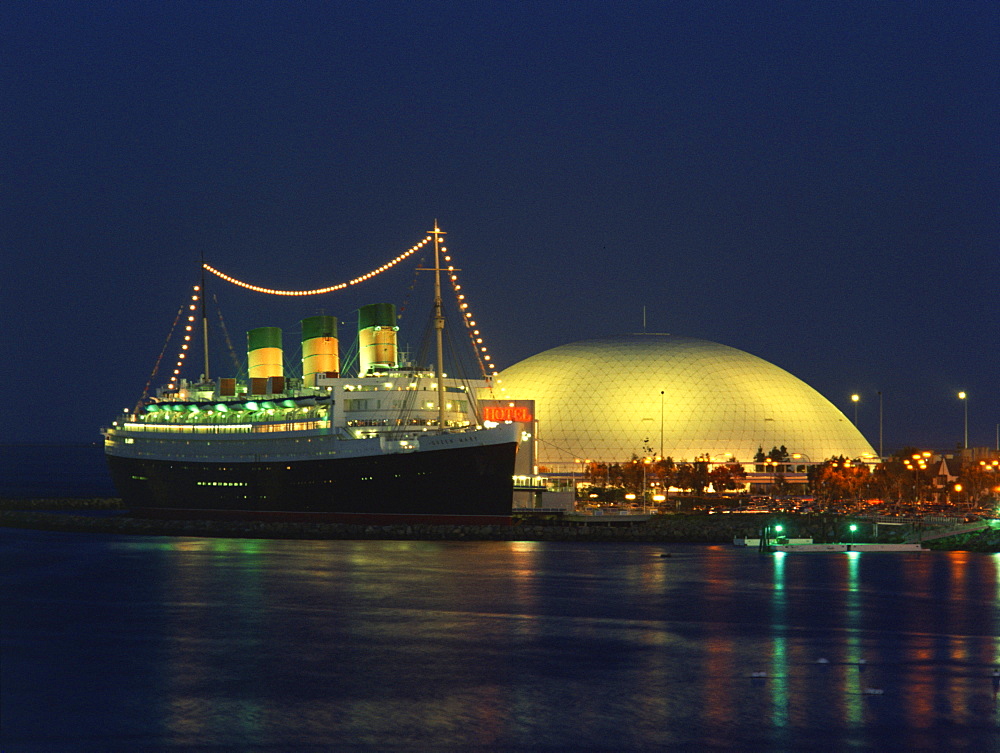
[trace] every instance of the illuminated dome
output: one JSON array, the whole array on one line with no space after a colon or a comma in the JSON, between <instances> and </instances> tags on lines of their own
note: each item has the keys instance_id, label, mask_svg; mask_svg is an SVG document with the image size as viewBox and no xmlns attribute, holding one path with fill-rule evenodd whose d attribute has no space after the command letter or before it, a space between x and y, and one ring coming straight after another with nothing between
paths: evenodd
<instances>
[{"instance_id":1,"label":"illuminated dome","mask_svg":"<svg viewBox=\"0 0 1000 753\"><path fill-rule=\"evenodd\" d=\"M759 448L786 447L789 453L801 454L806 461L818 462L839 455L854 458L876 454L864 437L834 405L807 384L777 366L738 349L703 340L659 334L636 334L574 342L537 354L500 372L496 398L534 400L538 427L538 463L551 466L580 460L623 461L635 455L660 454L662 432L662 455L689 461L706 454L719 461L728 453L743 463L751 461Z\"/></svg>"}]
</instances>

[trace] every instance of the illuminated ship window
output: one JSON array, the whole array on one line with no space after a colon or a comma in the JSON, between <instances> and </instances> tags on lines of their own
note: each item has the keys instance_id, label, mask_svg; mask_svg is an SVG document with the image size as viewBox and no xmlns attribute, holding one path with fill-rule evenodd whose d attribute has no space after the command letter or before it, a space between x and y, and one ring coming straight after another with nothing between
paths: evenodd
<instances>
[{"instance_id":1,"label":"illuminated ship window","mask_svg":"<svg viewBox=\"0 0 1000 753\"><path fill-rule=\"evenodd\" d=\"M381 406L381 400L375 399L347 399L344 403L345 412L379 410Z\"/></svg>"}]
</instances>

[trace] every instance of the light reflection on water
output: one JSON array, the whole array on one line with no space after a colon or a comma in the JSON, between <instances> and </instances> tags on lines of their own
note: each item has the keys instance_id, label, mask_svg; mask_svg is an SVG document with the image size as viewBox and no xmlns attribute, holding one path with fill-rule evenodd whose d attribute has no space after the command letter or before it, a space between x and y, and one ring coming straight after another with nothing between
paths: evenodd
<instances>
[{"instance_id":1,"label":"light reflection on water","mask_svg":"<svg viewBox=\"0 0 1000 753\"><path fill-rule=\"evenodd\" d=\"M783 750L822 741L830 747L914 747L995 740L999 729L991 673L1000 656L1000 556L961 553L768 555L725 547L670 547L669 558L663 545L292 541L104 537L2 530L6 618L1 626L5 661L3 749L70 750L82 739L145 747L226 746L238 749L370 746L374 748L731 747Z\"/></svg>"}]
</instances>

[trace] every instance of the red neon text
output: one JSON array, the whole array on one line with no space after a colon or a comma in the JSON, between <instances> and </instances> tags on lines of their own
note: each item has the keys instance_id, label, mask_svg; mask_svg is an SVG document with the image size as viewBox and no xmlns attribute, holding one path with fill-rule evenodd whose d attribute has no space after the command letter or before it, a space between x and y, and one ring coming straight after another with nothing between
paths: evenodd
<instances>
[{"instance_id":1,"label":"red neon text","mask_svg":"<svg viewBox=\"0 0 1000 753\"><path fill-rule=\"evenodd\" d=\"M530 412L526 407L518 406L483 407L483 419L488 421L501 422L505 421L528 422L532 421L533 417Z\"/></svg>"}]
</instances>

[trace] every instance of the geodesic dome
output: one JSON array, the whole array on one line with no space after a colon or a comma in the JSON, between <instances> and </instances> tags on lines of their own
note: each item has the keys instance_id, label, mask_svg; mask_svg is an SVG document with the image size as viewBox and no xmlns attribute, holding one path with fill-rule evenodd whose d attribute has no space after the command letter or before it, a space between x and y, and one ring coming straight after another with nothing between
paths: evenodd
<instances>
[{"instance_id":1,"label":"geodesic dome","mask_svg":"<svg viewBox=\"0 0 1000 753\"><path fill-rule=\"evenodd\" d=\"M875 455L875 451L845 415L809 385L775 365L743 351L705 340L659 334L637 334L578 341L537 354L500 372L493 398L535 400L539 464L553 466L584 459L617 462L652 454L661 453L680 463L706 454L720 462L729 454L742 463L750 463L759 448L782 447L814 463L840 454L851 458Z\"/></svg>"}]
</instances>

